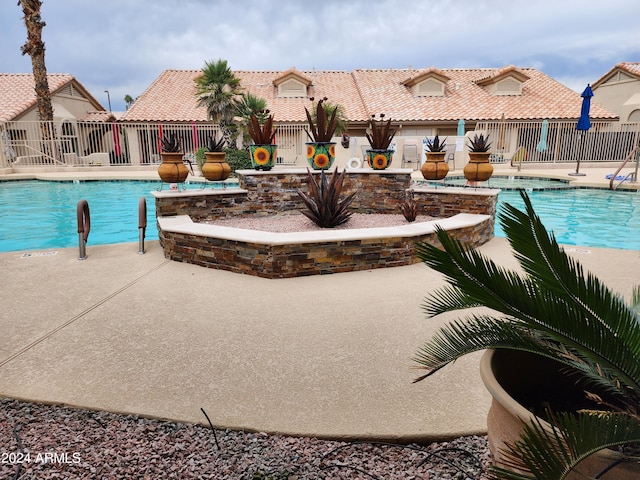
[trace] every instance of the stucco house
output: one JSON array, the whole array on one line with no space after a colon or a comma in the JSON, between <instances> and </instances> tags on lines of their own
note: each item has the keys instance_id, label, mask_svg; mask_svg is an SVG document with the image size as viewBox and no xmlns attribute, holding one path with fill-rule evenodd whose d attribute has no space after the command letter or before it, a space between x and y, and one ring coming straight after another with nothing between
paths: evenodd
<instances>
[{"instance_id":1,"label":"stucco house","mask_svg":"<svg viewBox=\"0 0 640 480\"><path fill-rule=\"evenodd\" d=\"M582 99L577 93L538 70L510 65L502 68L402 69L358 69L351 71L300 71L294 68L284 71L234 71L244 91L265 99L279 127L277 141L284 163L304 164L304 143L308 140L304 129L306 121L304 108L311 106L310 98L328 98L331 103L342 105L349 123L350 147L345 150L339 148L338 163L346 161L350 156L361 156L360 148L367 146L364 134L371 115L384 113L386 119L391 118L396 132L396 148L399 153L406 141L421 142L424 137L436 135L456 137L459 121L464 120L467 133L483 123L512 122L531 123L537 131L542 120L576 122L579 117ZM122 116L121 121L129 123L167 123L187 125L208 123L206 109L196 106L195 79L201 74L200 70L166 70L160 75ZM590 117L595 121L616 122L619 117L593 100ZM513 149L518 145L518 133L514 132Z\"/></svg>"},{"instance_id":2,"label":"stucco house","mask_svg":"<svg viewBox=\"0 0 640 480\"><path fill-rule=\"evenodd\" d=\"M42 133L38 120L33 74L14 74L0 73L0 130L2 130L2 153L4 160L13 164L41 162L71 164L81 161L80 156L84 151L88 157L98 148L105 152L101 157L94 155L90 161L100 161L99 157L108 163L109 157L106 147L101 147L102 135L98 133L98 129L88 129L83 126L87 122L98 125L115 120L114 116L103 107L79 81L69 74L47 74L54 115L52 128L55 144L43 149L42 140Z\"/></svg>"},{"instance_id":3,"label":"stucco house","mask_svg":"<svg viewBox=\"0 0 640 480\"><path fill-rule=\"evenodd\" d=\"M614 67L593 83L592 89L599 104L618 115L620 122L640 122L640 62L623 62L615 65Z\"/></svg>"}]
</instances>

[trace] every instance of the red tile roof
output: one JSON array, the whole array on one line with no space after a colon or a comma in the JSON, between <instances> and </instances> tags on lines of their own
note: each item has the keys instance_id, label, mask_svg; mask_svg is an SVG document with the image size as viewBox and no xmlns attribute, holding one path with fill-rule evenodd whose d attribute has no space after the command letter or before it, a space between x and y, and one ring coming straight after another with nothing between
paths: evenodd
<instances>
[{"instance_id":1,"label":"red tile roof","mask_svg":"<svg viewBox=\"0 0 640 480\"><path fill-rule=\"evenodd\" d=\"M608 80L615 72L619 70L639 80L640 80L640 62L622 62L617 64L611 69L602 76L595 82L592 85L593 88L596 88L600 85Z\"/></svg>"},{"instance_id":2,"label":"red tile roof","mask_svg":"<svg viewBox=\"0 0 640 480\"><path fill-rule=\"evenodd\" d=\"M36 105L35 82L32 74L0 74L0 123L9 121ZM53 92L60 89L73 80L73 76L65 74L49 74L47 77L50 91Z\"/></svg>"},{"instance_id":3,"label":"red tile roof","mask_svg":"<svg viewBox=\"0 0 640 480\"><path fill-rule=\"evenodd\" d=\"M16 74L0 73L0 124L14 119L35 106L37 101L34 87L35 83L33 74L26 74L20 73ZM52 96L72 83L76 89L81 92L83 96L89 100L96 109L102 107L91 95L72 75L66 74L47 74L48 85Z\"/></svg>"},{"instance_id":4,"label":"red tile roof","mask_svg":"<svg viewBox=\"0 0 640 480\"><path fill-rule=\"evenodd\" d=\"M355 122L366 122L372 114L383 113L394 121L430 122L455 121L462 118L470 121L499 120L504 113L506 120L575 119L579 118L582 99L579 94L535 69L508 67L492 69L428 69L419 71L407 69L383 69L344 71L312 71L298 72L293 69L287 70L284 74L294 72L310 79L312 83L308 90L308 97L327 97L331 103L343 105L348 120ZM168 122L207 121L206 110L196 104L194 80L200 70L167 70L161 74L122 117L121 121L161 121ZM277 88L273 82L283 76L283 71L234 71L244 90L264 99L278 123L305 122L304 107L310 105L308 98L291 98L277 97ZM416 97L403 82L425 74L435 73L448 79L443 97ZM521 95L494 95L477 82L489 78L502 78L510 73L524 81ZM592 119L617 119L615 114L592 102L591 115Z\"/></svg>"}]
</instances>

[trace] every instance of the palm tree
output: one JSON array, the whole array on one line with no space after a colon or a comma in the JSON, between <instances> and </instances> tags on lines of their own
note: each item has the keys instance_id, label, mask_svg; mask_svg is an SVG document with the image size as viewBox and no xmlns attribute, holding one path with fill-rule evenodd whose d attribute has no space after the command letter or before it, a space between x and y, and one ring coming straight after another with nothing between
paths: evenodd
<instances>
[{"instance_id":1,"label":"palm tree","mask_svg":"<svg viewBox=\"0 0 640 480\"><path fill-rule=\"evenodd\" d=\"M22 8L24 15L24 21L27 31L27 40L21 49L23 55L27 54L31 57L33 74L34 76L38 115L40 120L49 122L53 121L53 109L51 101L51 95L48 84L46 67L45 62L45 45L42 39L42 31L45 24L41 17L40 12L42 1L38 0L20 0L18 3ZM48 132L45 138L50 138Z\"/></svg>"},{"instance_id":2,"label":"palm tree","mask_svg":"<svg viewBox=\"0 0 640 480\"><path fill-rule=\"evenodd\" d=\"M125 95L124 99L126 107L126 111L127 110L132 106L135 101L135 99L131 96L127 94L128 95Z\"/></svg>"},{"instance_id":3,"label":"palm tree","mask_svg":"<svg viewBox=\"0 0 640 480\"><path fill-rule=\"evenodd\" d=\"M196 94L199 106L206 107L209 119L219 124L224 138L231 148L234 144L233 140L234 130L233 119L241 93L240 80L236 77L228 66L226 60L219 59L215 62L206 62L201 74L196 80Z\"/></svg>"},{"instance_id":4,"label":"palm tree","mask_svg":"<svg viewBox=\"0 0 640 480\"><path fill-rule=\"evenodd\" d=\"M508 458L510 466L530 471L530 476L494 466L489 474L492 479L562 479L584 458L600 449L640 442L640 296L637 288L629 305L591 274L587 273L559 247L553 235L548 233L536 214L526 193L520 192L525 204L525 212L507 204L497 216L525 275L502 268L439 229L437 234L443 250L426 243L418 244L418 254L423 262L445 276L448 285L433 292L426 298L424 309L428 316L480 306L488 307L491 313L473 313L441 328L419 351L414 360L428 373L416 380L422 380L464 355L488 348L526 351L558 362L578 373L581 385L599 406L596 410L550 415L549 421L555 429L550 433L537 422L532 422L517 442L509 447Z\"/></svg>"},{"instance_id":5,"label":"palm tree","mask_svg":"<svg viewBox=\"0 0 640 480\"><path fill-rule=\"evenodd\" d=\"M269 115L269 111L267 109L267 103L265 99L255 96L250 93L243 93L240 100L236 106L236 116L243 132L243 140L244 144L247 144L249 140L248 127L251 115L255 114L261 124L265 122Z\"/></svg>"}]
</instances>

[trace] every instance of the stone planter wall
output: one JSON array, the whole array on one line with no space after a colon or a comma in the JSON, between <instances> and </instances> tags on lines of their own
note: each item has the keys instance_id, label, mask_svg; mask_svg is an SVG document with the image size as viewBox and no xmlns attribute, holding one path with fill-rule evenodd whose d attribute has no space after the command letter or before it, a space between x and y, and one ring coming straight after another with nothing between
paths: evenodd
<instances>
[{"instance_id":1,"label":"stone planter wall","mask_svg":"<svg viewBox=\"0 0 640 480\"><path fill-rule=\"evenodd\" d=\"M323 237L324 231L316 239L299 241L290 237L274 240L268 232L262 232L249 239L234 238L227 231L220 233L213 224L205 226L201 222L234 216L241 216L291 214L306 208L297 193L297 189L307 190L308 175L305 169L292 170L258 171L249 170L239 171L240 188L154 192L159 237L167 258L199 265L269 278L280 278L398 266L417 262L414 245L417 240L436 241L432 226L418 231L407 232L409 224L373 238L365 231L358 237ZM461 214L483 215L480 219L456 220L448 224L455 237L473 246L482 245L493 237L498 191L485 189L415 187L413 196L423 207L421 213L445 219ZM401 213L400 206L411 183L410 169L396 170L349 172L345 181L345 194L358 189L358 194L352 205L356 213Z\"/></svg>"}]
</instances>

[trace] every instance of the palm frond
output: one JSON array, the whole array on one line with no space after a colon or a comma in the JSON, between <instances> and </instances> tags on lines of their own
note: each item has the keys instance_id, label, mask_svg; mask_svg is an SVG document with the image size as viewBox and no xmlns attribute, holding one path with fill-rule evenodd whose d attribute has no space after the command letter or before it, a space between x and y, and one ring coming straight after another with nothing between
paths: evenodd
<instances>
[{"instance_id":1,"label":"palm frond","mask_svg":"<svg viewBox=\"0 0 640 480\"><path fill-rule=\"evenodd\" d=\"M639 418L623 414L604 412L582 412L575 414L563 414L556 416L550 414L551 429L538 420L533 421L525 426L523 436L503 451L505 467L492 467L488 477L493 480L563 480L571 472L580 469L579 463L589 456L605 448L611 448L640 442L640 423Z\"/></svg>"}]
</instances>

